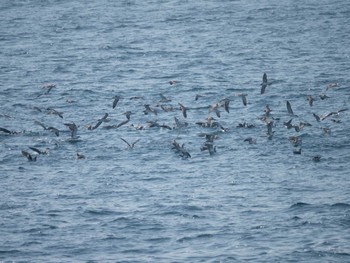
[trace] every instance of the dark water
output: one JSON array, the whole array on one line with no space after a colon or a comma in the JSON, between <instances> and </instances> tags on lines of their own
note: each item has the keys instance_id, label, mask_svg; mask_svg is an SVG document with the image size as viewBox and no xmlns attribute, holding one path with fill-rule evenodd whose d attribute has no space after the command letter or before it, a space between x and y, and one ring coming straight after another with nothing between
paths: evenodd
<instances>
[{"instance_id":1,"label":"dark water","mask_svg":"<svg viewBox=\"0 0 350 263\"><path fill-rule=\"evenodd\" d=\"M350 93L350 3L345 1L117 1L102 0L95 3L83 1L0 1L0 126L14 133L0 132L0 261L60 262L64 261L165 262L350 262L350 197L349 178L350 168L349 111L336 112L349 107ZM203 133L217 134L215 154L200 150L205 141ZM230 98L229 113L220 107L221 117L217 118L214 111L208 113L210 106L226 98ZM267 104L272 110L268 120L273 122L273 135L268 139L266 123L260 120ZM205 121L209 114L227 130L199 127L196 122ZM154 121L174 128L174 117L189 124L185 127L171 129L148 126L147 121ZM192 158L182 158L171 145L175 139L189 152ZM291 119L293 126L305 121L310 124L299 131L285 128L283 123ZM294 147L289 140L290 135L302 137L301 154L292 154L301 147ZM72 139L66 123L74 123L78 126L78 138ZM94 125L107 112L109 120L94 130L87 129L87 125ZM118 128L107 128L125 120L125 111L132 111L130 122ZM267 73L269 83L264 94L260 93L263 72ZM59 137L34 122L59 129ZM157 110L158 115L144 113L146 103ZM31 163L21 153L23 149L38 159ZM187 119L182 116L178 102L188 107ZM29 146L44 150L48 148L49 154L36 154ZM140 139L131 150L120 138L133 142ZM313 115L325 116L332 111L336 113L318 122ZM288 115L286 101L291 103L295 116ZM243 106L239 93L246 93L248 104ZM243 122L253 124L254 128L236 128ZM122 96L114 110L111 106L116 95ZM63 113L63 118L49 112L48 107ZM164 112L159 105L176 108L170 112ZM49 83L57 85L48 92L43 86ZM315 99L312 107L307 103L308 94ZM256 138L256 145L243 140L248 137ZM172 101L160 102L162 93ZM76 159L76 153L86 155L85 159ZM320 93L325 93L329 98L320 100ZM335 87L325 90L330 83L338 83ZM319 163L313 160L313 156L321 156ZM324 132L322 128L330 128L330 134ZM169 80L177 80L176 84L170 85ZM145 128L137 131L138 124ZM203 95L195 101L196 94Z\"/></svg>"}]
</instances>

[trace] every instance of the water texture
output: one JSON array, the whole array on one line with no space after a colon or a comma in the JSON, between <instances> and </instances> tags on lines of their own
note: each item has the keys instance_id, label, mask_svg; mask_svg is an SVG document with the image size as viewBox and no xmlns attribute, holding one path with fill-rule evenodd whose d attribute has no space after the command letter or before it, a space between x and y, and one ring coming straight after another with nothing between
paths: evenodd
<instances>
[{"instance_id":1,"label":"water texture","mask_svg":"<svg viewBox=\"0 0 350 263\"><path fill-rule=\"evenodd\" d=\"M350 4L346 1L274 1L183 1L179 0L159 1L0 1L0 182L0 261L9 262L296 262L350 262L350 194L349 190L350 158L350 116L348 111L350 98ZM209 116L214 118L212 127L201 127L197 122L207 122ZM264 72L268 81L265 92L261 95L261 85ZM77 125L77 134L72 134L67 124ZM291 135L300 138L296 146L291 143ZM180 108L179 102L186 108L186 119ZM312 107L306 98L310 95L314 99ZM287 110L287 100L291 105L293 114ZM243 105L242 94L246 94L247 104ZM107 117L94 129L106 112ZM29 147L41 150L42 155ZM125 113L131 111L129 121ZM246 141L251 136L253 144Z\"/></svg>"}]
</instances>

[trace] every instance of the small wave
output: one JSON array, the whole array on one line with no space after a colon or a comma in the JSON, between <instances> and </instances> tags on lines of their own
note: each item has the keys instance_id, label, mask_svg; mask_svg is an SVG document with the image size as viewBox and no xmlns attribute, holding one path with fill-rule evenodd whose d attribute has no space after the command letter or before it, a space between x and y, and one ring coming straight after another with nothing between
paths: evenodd
<instances>
[{"instance_id":1,"label":"small wave","mask_svg":"<svg viewBox=\"0 0 350 263\"><path fill-rule=\"evenodd\" d=\"M350 208L350 204L344 203L334 203L336 204L332 204L331 207L336 208Z\"/></svg>"}]
</instances>

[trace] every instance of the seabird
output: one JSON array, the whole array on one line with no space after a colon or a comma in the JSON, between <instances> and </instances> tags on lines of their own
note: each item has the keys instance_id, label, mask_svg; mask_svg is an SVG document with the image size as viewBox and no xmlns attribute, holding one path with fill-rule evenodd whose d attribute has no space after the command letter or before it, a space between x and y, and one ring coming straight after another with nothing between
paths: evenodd
<instances>
[{"instance_id":1,"label":"seabird","mask_svg":"<svg viewBox=\"0 0 350 263\"><path fill-rule=\"evenodd\" d=\"M321 119L320 118L317 114L313 113L313 115L318 123L319 122L320 122Z\"/></svg>"},{"instance_id":2,"label":"seabird","mask_svg":"<svg viewBox=\"0 0 350 263\"><path fill-rule=\"evenodd\" d=\"M140 139L138 139L132 143L130 143L123 138L120 138L121 140L125 142L128 146L128 149L133 149L136 143L140 141Z\"/></svg>"},{"instance_id":3,"label":"seabird","mask_svg":"<svg viewBox=\"0 0 350 263\"><path fill-rule=\"evenodd\" d=\"M148 104L145 104L144 107L145 107L144 114L153 113L155 115L157 115L157 113L156 109L151 108Z\"/></svg>"},{"instance_id":4,"label":"seabird","mask_svg":"<svg viewBox=\"0 0 350 263\"><path fill-rule=\"evenodd\" d=\"M65 125L70 129L71 133L71 138L77 138L77 127L75 123L74 122L72 123L67 123L63 124Z\"/></svg>"},{"instance_id":5,"label":"seabird","mask_svg":"<svg viewBox=\"0 0 350 263\"><path fill-rule=\"evenodd\" d=\"M327 114L324 116L320 117L321 120L323 120L333 115L337 115L341 112L347 111L349 109L346 108L344 109L342 109L335 112L331 112Z\"/></svg>"},{"instance_id":6,"label":"seabird","mask_svg":"<svg viewBox=\"0 0 350 263\"><path fill-rule=\"evenodd\" d=\"M209 154L212 155L215 153L216 153L216 146L214 146L213 142L207 141L205 143L200 149L202 151L208 150Z\"/></svg>"},{"instance_id":7,"label":"seabird","mask_svg":"<svg viewBox=\"0 0 350 263\"><path fill-rule=\"evenodd\" d=\"M117 104L121 98L121 96L117 95L113 97L114 99L112 106L113 110L117 105Z\"/></svg>"},{"instance_id":8,"label":"seabird","mask_svg":"<svg viewBox=\"0 0 350 263\"><path fill-rule=\"evenodd\" d=\"M48 153L48 151L46 150L43 151L34 147L27 147L29 148L35 152L39 154L42 154L43 155Z\"/></svg>"},{"instance_id":9,"label":"seabird","mask_svg":"<svg viewBox=\"0 0 350 263\"><path fill-rule=\"evenodd\" d=\"M301 146L302 142L302 138L299 136L291 136L288 138L290 142L291 142L294 147L296 147Z\"/></svg>"},{"instance_id":10,"label":"seabird","mask_svg":"<svg viewBox=\"0 0 350 263\"><path fill-rule=\"evenodd\" d=\"M250 145L251 144L256 144L256 139L251 137L246 138L244 141L248 141Z\"/></svg>"},{"instance_id":11,"label":"seabird","mask_svg":"<svg viewBox=\"0 0 350 263\"><path fill-rule=\"evenodd\" d=\"M158 102L164 103L165 102L170 102L171 100L171 99L166 97L162 94L159 94L161 98L162 99Z\"/></svg>"},{"instance_id":12,"label":"seabird","mask_svg":"<svg viewBox=\"0 0 350 263\"><path fill-rule=\"evenodd\" d=\"M38 157L34 156L33 156L27 152L23 150L21 151L23 156L25 156L28 160L29 161L36 161L36 158Z\"/></svg>"},{"instance_id":13,"label":"seabird","mask_svg":"<svg viewBox=\"0 0 350 263\"><path fill-rule=\"evenodd\" d=\"M301 154L301 148L298 149L300 150L293 150L293 154Z\"/></svg>"},{"instance_id":14,"label":"seabird","mask_svg":"<svg viewBox=\"0 0 350 263\"><path fill-rule=\"evenodd\" d=\"M58 137L59 137L59 130L53 127L47 127L42 123L38 121L34 121L34 123L40 126L45 130L48 130L52 132Z\"/></svg>"},{"instance_id":15,"label":"seabird","mask_svg":"<svg viewBox=\"0 0 350 263\"><path fill-rule=\"evenodd\" d=\"M324 99L330 98L330 97L323 93L322 92L319 96L321 100L325 100Z\"/></svg>"},{"instance_id":16,"label":"seabird","mask_svg":"<svg viewBox=\"0 0 350 263\"><path fill-rule=\"evenodd\" d=\"M287 110L290 115L294 115L291 105L289 101L287 101L286 104Z\"/></svg>"},{"instance_id":17,"label":"seabird","mask_svg":"<svg viewBox=\"0 0 350 263\"><path fill-rule=\"evenodd\" d=\"M220 112L218 108L221 106L220 103L216 103L210 107L209 112L209 113L213 111L214 111L219 119L221 116Z\"/></svg>"},{"instance_id":18,"label":"seabird","mask_svg":"<svg viewBox=\"0 0 350 263\"><path fill-rule=\"evenodd\" d=\"M291 119L288 121L283 123L284 125L287 129L291 129L293 126L291 123L293 119Z\"/></svg>"},{"instance_id":19,"label":"seabird","mask_svg":"<svg viewBox=\"0 0 350 263\"><path fill-rule=\"evenodd\" d=\"M126 124L130 121L131 112L129 111L125 112L124 115L126 115L127 120L124 121L120 123L115 127L118 128Z\"/></svg>"},{"instance_id":20,"label":"seabird","mask_svg":"<svg viewBox=\"0 0 350 263\"><path fill-rule=\"evenodd\" d=\"M307 96L307 101L308 101L310 106L313 106L313 102L314 100L312 96L310 95Z\"/></svg>"},{"instance_id":21,"label":"seabird","mask_svg":"<svg viewBox=\"0 0 350 263\"><path fill-rule=\"evenodd\" d=\"M339 86L339 83L331 83L326 86L326 91L328 91L328 89L334 88Z\"/></svg>"},{"instance_id":22,"label":"seabird","mask_svg":"<svg viewBox=\"0 0 350 263\"><path fill-rule=\"evenodd\" d=\"M261 94L264 94L266 88L268 84L267 78L267 74L265 72L263 75L263 79L261 85Z\"/></svg>"},{"instance_id":23,"label":"seabird","mask_svg":"<svg viewBox=\"0 0 350 263\"><path fill-rule=\"evenodd\" d=\"M48 109L47 107L48 114L51 114L59 116L61 118L63 118L63 112L58 112L58 111L54 109L49 107Z\"/></svg>"},{"instance_id":24,"label":"seabird","mask_svg":"<svg viewBox=\"0 0 350 263\"><path fill-rule=\"evenodd\" d=\"M312 159L314 162L319 162L321 158L321 156L319 155L315 155L317 156L313 156Z\"/></svg>"},{"instance_id":25,"label":"seabird","mask_svg":"<svg viewBox=\"0 0 350 263\"><path fill-rule=\"evenodd\" d=\"M180 105L180 110L181 110L184 117L185 118L187 118L187 112L188 108L183 105L184 104L178 103L179 107Z\"/></svg>"},{"instance_id":26,"label":"seabird","mask_svg":"<svg viewBox=\"0 0 350 263\"><path fill-rule=\"evenodd\" d=\"M100 119L98 119L98 121L96 125L94 126L89 125L88 128L89 130L93 130L99 127L103 122L107 122L108 121L107 118L109 114L108 113L104 113L106 114Z\"/></svg>"},{"instance_id":27,"label":"seabird","mask_svg":"<svg viewBox=\"0 0 350 263\"><path fill-rule=\"evenodd\" d=\"M76 159L79 159L77 160L82 159L86 159L85 155L77 153L76 155Z\"/></svg>"},{"instance_id":28,"label":"seabird","mask_svg":"<svg viewBox=\"0 0 350 263\"><path fill-rule=\"evenodd\" d=\"M241 93L236 96L238 96L242 98L242 102L245 107L247 104L247 99L246 98L247 94Z\"/></svg>"},{"instance_id":29,"label":"seabird","mask_svg":"<svg viewBox=\"0 0 350 263\"><path fill-rule=\"evenodd\" d=\"M13 132L7 129L3 128L0 127L0 131L1 131L8 134L13 134Z\"/></svg>"},{"instance_id":30,"label":"seabird","mask_svg":"<svg viewBox=\"0 0 350 263\"><path fill-rule=\"evenodd\" d=\"M173 85L177 84L177 81L175 80L170 80L169 83L171 85Z\"/></svg>"}]
</instances>

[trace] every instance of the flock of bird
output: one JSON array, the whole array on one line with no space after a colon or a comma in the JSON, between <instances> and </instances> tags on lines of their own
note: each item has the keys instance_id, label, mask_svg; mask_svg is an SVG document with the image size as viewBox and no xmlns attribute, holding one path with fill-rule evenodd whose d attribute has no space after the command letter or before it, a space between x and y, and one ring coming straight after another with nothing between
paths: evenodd
<instances>
[{"instance_id":1,"label":"flock of bird","mask_svg":"<svg viewBox=\"0 0 350 263\"><path fill-rule=\"evenodd\" d=\"M177 130L186 129L189 124L187 120L189 112L193 109L192 105L186 106L179 102L174 105L171 99L159 93L160 97L155 105L143 104L143 114L157 117L160 112L179 112L179 116L173 116L173 125L160 124L157 120L149 120L143 125L131 123L134 109L124 112L126 119L116 124L110 125L110 113L106 113L94 124L90 124L83 126L88 130L92 131L99 128L108 129L118 129L129 124L129 128L140 130L155 128L171 130ZM211 155L216 154L217 150L215 142L222 134L227 133L234 128L255 128L256 124L251 124L244 122L239 124L235 127L226 127L219 121L221 117L222 111L230 114L230 102L236 97L240 97L242 101L242 107L246 107L248 102L246 93L240 93L221 99L207 106L207 115L204 120L195 122L196 126L200 127L204 131L198 135L206 139L198 149L203 152L207 151ZM272 140L274 135L276 126L280 119L272 114L272 109L267 104L258 118L262 124L266 126L266 138ZM297 124L293 124L293 119L298 116L294 114L291 103L287 99L286 104L287 115L290 117L288 121L283 122L283 126L287 129L294 129L297 134L306 127L313 126L308 122L301 121ZM316 122L322 122L328 119L335 123L341 122L340 115L349 109L344 108L321 115L313 113ZM36 161L39 155L48 154L48 149L43 150L28 145L28 149L24 149L20 152L29 161ZM185 145L178 142L178 138L174 138L169 145L173 150L176 153L184 159L191 158L190 152L186 149ZM295 135L288 138L293 146L293 154L302 154L302 136ZM63 122L64 126L70 131L70 136L69 140L73 141L78 140L78 129L80 126L73 122ZM59 137L61 130L56 127L48 126L38 120L34 120L34 124L43 128L43 130L51 132L53 136ZM326 94L329 89L333 89L339 87L339 83L332 83L327 85L325 91L319 95L319 99L324 100L330 98ZM55 84L47 84L43 86L44 92L39 94L38 97L45 96L50 96L52 90L57 88ZM266 73L264 72L261 85L260 94L263 95L271 84L268 80ZM25 131L14 131L0 126L0 135L21 135ZM116 109L123 98L121 95L116 95L111 100L111 106L112 110ZM135 148L137 143L141 140L140 138L133 142L129 142L125 139L120 137L120 140L124 142L130 150ZM64 114L50 107L45 110L46 113L55 115L62 119ZM311 108L317 99L309 94L305 99ZM256 144L258 140L254 137L246 137L241 141L251 144ZM194 101L203 100L206 96L202 94L196 94ZM76 159L86 159L85 155L81 153L76 153ZM321 155L312 156L312 160L316 162L320 161ZM323 131L326 136L330 134L330 128L324 127ZM169 85L177 85L178 81L170 80ZM129 98L143 100L142 96ZM42 109L36 107L36 110L42 112Z\"/></svg>"}]
</instances>

